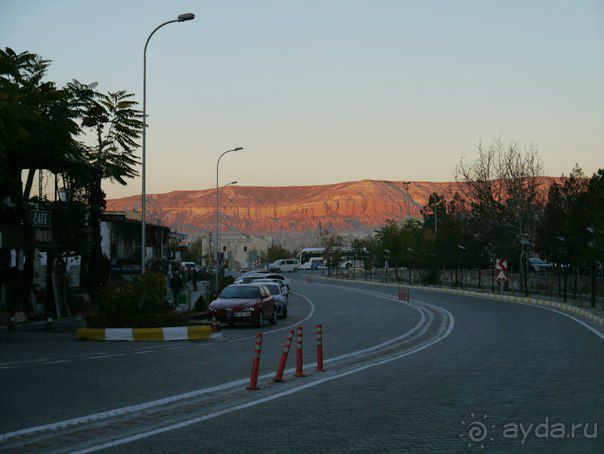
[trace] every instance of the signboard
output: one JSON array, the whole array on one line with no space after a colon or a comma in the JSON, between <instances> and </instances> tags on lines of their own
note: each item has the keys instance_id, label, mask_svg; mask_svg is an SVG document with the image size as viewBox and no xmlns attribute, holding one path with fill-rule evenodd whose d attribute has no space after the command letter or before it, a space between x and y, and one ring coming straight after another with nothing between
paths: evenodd
<instances>
[{"instance_id":1,"label":"signboard","mask_svg":"<svg viewBox=\"0 0 604 454\"><path fill-rule=\"evenodd\" d=\"M35 241L38 243L48 243L53 241L52 231L48 229L36 229L35 232Z\"/></svg>"},{"instance_id":2,"label":"signboard","mask_svg":"<svg viewBox=\"0 0 604 454\"><path fill-rule=\"evenodd\" d=\"M41 227L50 228L52 224L52 217L50 211L32 210L30 214L33 226L36 227Z\"/></svg>"},{"instance_id":3,"label":"signboard","mask_svg":"<svg viewBox=\"0 0 604 454\"><path fill-rule=\"evenodd\" d=\"M496 264L496 269L497 271L496 276L496 280L501 282L506 281L506 283L509 279L508 274L508 270L507 259L497 259Z\"/></svg>"}]
</instances>

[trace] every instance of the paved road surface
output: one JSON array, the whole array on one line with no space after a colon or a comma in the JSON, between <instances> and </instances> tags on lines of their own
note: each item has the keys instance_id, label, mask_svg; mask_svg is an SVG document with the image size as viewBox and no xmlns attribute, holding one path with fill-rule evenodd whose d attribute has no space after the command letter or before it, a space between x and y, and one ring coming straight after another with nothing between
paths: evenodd
<instances>
[{"instance_id":1,"label":"paved road surface","mask_svg":"<svg viewBox=\"0 0 604 454\"><path fill-rule=\"evenodd\" d=\"M299 450L311 452L357 451L447 451L496 450L604 452L604 432L593 438L596 423L604 431L604 339L568 317L537 307L415 290L409 303L398 302L395 289L318 280L310 286L298 275L290 303L290 317L275 327L265 326L261 373L274 373L288 325L302 322L305 328L305 363L314 362L312 335L315 323L323 323L328 372L320 374L307 367L307 377L272 386L268 377L261 380L263 391L251 392L244 389L250 366L255 328L226 328L227 342L159 344L54 342L4 343L1 347L0 379L7 391L0 396L0 410L11 417L0 419L0 432L6 433L166 398L195 390L201 391L160 405L131 409L121 415L101 415L94 421L79 421L74 425L11 437L0 443L0 448L63 449L105 447L116 441L115 450L245 452ZM571 436L572 424L584 425ZM469 430L481 429L486 427L486 436Z\"/></svg>"}]
</instances>

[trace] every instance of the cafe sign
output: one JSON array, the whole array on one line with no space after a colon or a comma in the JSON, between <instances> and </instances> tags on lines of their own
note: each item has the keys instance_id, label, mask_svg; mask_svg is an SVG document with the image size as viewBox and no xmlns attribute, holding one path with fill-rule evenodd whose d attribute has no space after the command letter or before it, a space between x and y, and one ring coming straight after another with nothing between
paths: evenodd
<instances>
[{"instance_id":1,"label":"cafe sign","mask_svg":"<svg viewBox=\"0 0 604 454\"><path fill-rule=\"evenodd\" d=\"M38 227L50 228L52 224L52 220L51 211L33 210L30 213L33 226Z\"/></svg>"}]
</instances>

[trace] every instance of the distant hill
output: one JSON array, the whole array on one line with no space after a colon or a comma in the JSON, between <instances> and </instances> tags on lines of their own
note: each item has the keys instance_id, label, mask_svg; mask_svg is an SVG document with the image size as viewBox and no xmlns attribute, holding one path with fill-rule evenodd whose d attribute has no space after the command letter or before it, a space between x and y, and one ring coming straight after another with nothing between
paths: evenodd
<instances>
[{"instance_id":1,"label":"distant hill","mask_svg":"<svg viewBox=\"0 0 604 454\"><path fill-rule=\"evenodd\" d=\"M427 202L429 195L434 192L449 195L456 191L457 182L434 182L414 181L409 184L409 198L402 181L363 180L326 185L269 187L259 186L228 186L222 193L221 209L222 231L235 230L251 233L293 232L314 231L321 229L331 229L335 231L369 230L379 226L388 218L404 219L407 215L407 206L412 217L420 217L420 210ZM183 232L195 235L215 229L215 189L187 191L174 191L169 193L148 195L147 204L149 222L162 222ZM107 201L107 211L140 210L140 195Z\"/></svg>"}]
</instances>

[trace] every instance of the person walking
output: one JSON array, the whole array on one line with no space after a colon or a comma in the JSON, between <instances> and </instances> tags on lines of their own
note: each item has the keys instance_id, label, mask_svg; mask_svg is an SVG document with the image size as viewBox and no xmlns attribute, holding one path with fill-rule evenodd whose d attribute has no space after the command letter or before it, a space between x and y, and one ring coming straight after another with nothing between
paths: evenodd
<instances>
[{"instance_id":1,"label":"person walking","mask_svg":"<svg viewBox=\"0 0 604 454\"><path fill-rule=\"evenodd\" d=\"M198 278L197 271L196 267L191 267L190 270L189 278L192 284L192 289L193 291L197 291L198 290L197 285L197 280Z\"/></svg>"},{"instance_id":2,"label":"person walking","mask_svg":"<svg viewBox=\"0 0 604 454\"><path fill-rule=\"evenodd\" d=\"M183 287L183 281L180 275L179 271L175 271L174 275L170 280L170 287L173 295L173 299L174 305L175 307L178 303L178 297Z\"/></svg>"}]
</instances>

